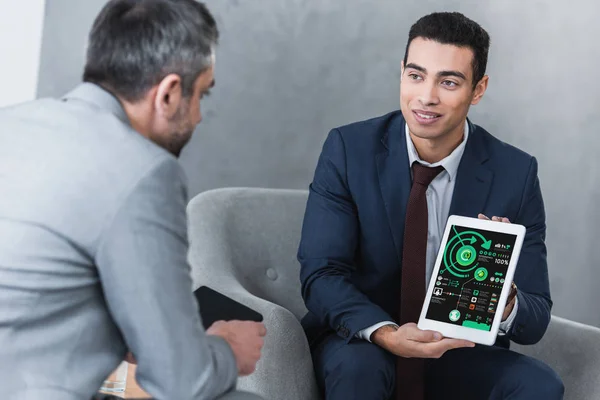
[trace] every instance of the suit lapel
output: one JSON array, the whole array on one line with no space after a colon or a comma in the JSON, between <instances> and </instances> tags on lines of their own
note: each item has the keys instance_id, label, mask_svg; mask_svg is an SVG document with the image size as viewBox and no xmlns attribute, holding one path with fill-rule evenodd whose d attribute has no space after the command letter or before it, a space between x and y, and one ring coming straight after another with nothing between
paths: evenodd
<instances>
[{"instance_id":1,"label":"suit lapel","mask_svg":"<svg viewBox=\"0 0 600 400\"><path fill-rule=\"evenodd\" d=\"M399 264L401 263L402 255L404 223L407 204L411 188L411 180L405 135L405 125L404 118L400 117L392 122L382 140L385 150L376 155L376 161L380 188L393 240L396 250Z\"/></svg>"},{"instance_id":2,"label":"suit lapel","mask_svg":"<svg viewBox=\"0 0 600 400\"><path fill-rule=\"evenodd\" d=\"M484 132L475 125L469 122L469 128L470 132L463 156L459 165L453 196L450 209L450 215L458 215L472 217L477 217L477 213L483 213L493 179L493 172L485 166L485 162L490 158L485 143Z\"/></svg>"}]
</instances>

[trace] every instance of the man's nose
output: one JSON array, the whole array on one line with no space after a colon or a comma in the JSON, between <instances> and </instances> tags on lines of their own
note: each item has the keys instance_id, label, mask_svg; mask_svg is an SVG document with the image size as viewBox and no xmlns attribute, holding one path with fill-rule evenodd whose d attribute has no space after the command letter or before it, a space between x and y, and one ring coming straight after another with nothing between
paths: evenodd
<instances>
[{"instance_id":1,"label":"man's nose","mask_svg":"<svg viewBox=\"0 0 600 400\"><path fill-rule=\"evenodd\" d=\"M439 91L438 85L434 82L425 82L421 87L422 90L419 94L418 100L422 105L427 106L439 104L439 94L438 89Z\"/></svg>"}]
</instances>

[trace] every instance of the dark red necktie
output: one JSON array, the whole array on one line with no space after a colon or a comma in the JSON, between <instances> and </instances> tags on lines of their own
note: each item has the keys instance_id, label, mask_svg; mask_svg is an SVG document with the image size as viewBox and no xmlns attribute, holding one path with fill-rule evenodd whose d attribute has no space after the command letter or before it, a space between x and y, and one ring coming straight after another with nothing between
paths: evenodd
<instances>
[{"instance_id":1,"label":"dark red necktie","mask_svg":"<svg viewBox=\"0 0 600 400\"><path fill-rule=\"evenodd\" d=\"M428 230L428 212L426 192L429 185L435 177L444 170L441 166L430 168L416 162L412 164L413 180L406 211L401 276L400 325L412 322L417 324L425 296L426 282L426 257ZM397 368L397 380L396 384L397 400L424 400L424 359L398 357Z\"/></svg>"}]
</instances>

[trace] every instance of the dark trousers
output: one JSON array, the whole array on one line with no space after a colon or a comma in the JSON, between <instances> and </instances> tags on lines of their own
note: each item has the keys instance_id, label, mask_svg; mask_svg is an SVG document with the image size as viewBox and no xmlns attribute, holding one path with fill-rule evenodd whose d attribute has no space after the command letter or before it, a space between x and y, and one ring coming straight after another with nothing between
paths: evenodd
<instances>
[{"instance_id":1,"label":"dark trousers","mask_svg":"<svg viewBox=\"0 0 600 400\"><path fill-rule=\"evenodd\" d=\"M474 348L450 350L439 359L426 361L426 398L433 400L484 400L559 400L563 398L564 387L561 379L550 367L538 360L503 348L478 345ZM394 399L394 390L396 383L401 391L402 382L395 382L395 356L376 345L362 340L354 340L348 344L333 333L315 346L312 351L314 365L318 383L326 400L387 400Z\"/></svg>"}]
</instances>

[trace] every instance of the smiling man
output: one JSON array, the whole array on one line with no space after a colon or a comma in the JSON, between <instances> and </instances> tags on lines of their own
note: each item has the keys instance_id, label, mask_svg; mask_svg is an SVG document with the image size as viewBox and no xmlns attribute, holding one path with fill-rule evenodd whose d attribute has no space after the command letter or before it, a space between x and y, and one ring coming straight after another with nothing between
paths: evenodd
<instances>
[{"instance_id":1,"label":"smiling man","mask_svg":"<svg viewBox=\"0 0 600 400\"><path fill-rule=\"evenodd\" d=\"M551 307L545 244L545 215L535 158L501 141L467 119L469 108L482 100L490 79L485 75L490 36L478 24L459 13L435 13L422 18L411 27L401 72L400 111L332 130L325 142L310 189L298 257L301 264L302 294L309 312L302 321L310 343L318 382L327 400L350 399L388 400L395 395L397 399L562 399L564 388L558 375L542 362L509 350L509 343L533 344L541 339L549 323ZM439 333L419 330L416 325L447 219L452 214L519 223L528 229L496 345L489 347L442 337Z\"/></svg>"}]
</instances>

